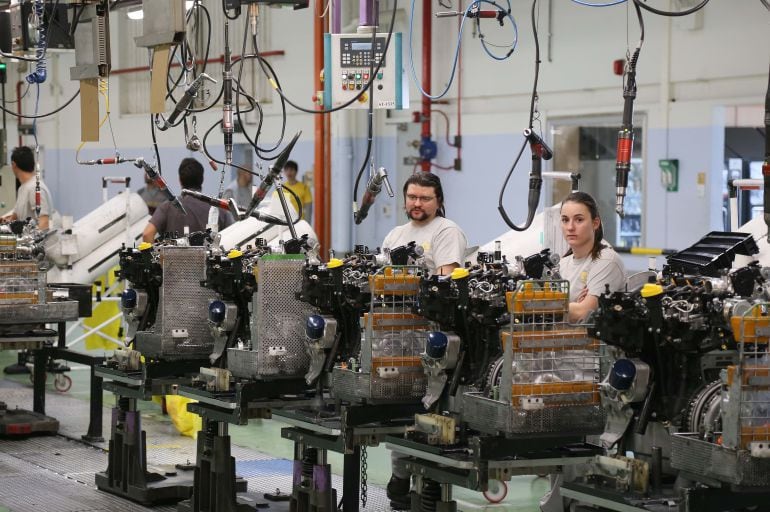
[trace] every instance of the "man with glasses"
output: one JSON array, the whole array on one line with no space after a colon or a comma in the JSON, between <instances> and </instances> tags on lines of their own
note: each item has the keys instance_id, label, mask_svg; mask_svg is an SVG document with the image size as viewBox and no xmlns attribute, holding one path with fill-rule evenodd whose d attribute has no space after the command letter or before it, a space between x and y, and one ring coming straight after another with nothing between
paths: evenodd
<instances>
[{"instance_id":1,"label":"man with glasses","mask_svg":"<svg viewBox=\"0 0 770 512\"><path fill-rule=\"evenodd\" d=\"M383 250L395 248L414 241L424 249L424 260L431 274L446 275L464 264L467 241L465 235L458 225L445 217L444 198L441 182L438 176L432 173L418 172L407 179L404 188L405 209L409 222L393 229L385 238L382 245Z\"/></svg>"},{"instance_id":2,"label":"man with glasses","mask_svg":"<svg viewBox=\"0 0 770 512\"><path fill-rule=\"evenodd\" d=\"M424 249L423 257L430 274L447 275L464 264L467 244L466 236L457 224L445 217L443 189L439 177L431 173L419 172L408 179L404 186L405 211L410 221L393 229L386 237L382 245L383 250L390 249L405 245L413 241ZM392 451L392 475L387 487L387 496L393 509L407 511L410 507L410 476L405 466L405 457Z\"/></svg>"}]
</instances>

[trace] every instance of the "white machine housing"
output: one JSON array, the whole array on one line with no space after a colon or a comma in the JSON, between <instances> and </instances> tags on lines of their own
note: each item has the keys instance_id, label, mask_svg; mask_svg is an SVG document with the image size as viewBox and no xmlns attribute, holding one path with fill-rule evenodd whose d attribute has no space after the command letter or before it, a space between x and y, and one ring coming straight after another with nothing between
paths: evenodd
<instances>
[{"instance_id":1,"label":"white machine housing","mask_svg":"<svg viewBox=\"0 0 770 512\"><path fill-rule=\"evenodd\" d=\"M111 199L77 221L70 227L65 226L47 240L45 247L47 257L53 264L48 273L48 281L54 283L70 282L83 283L92 283L113 266L117 264L119 252L123 245L132 246L141 239L141 235L150 218L146 204L137 193L122 191Z\"/></svg>"}]
</instances>

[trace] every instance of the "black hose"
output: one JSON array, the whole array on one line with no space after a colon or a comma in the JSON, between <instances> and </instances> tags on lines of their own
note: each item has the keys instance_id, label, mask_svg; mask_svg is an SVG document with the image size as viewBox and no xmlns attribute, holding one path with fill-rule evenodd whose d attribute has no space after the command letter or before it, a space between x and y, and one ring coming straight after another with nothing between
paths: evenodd
<instances>
[{"instance_id":1,"label":"black hose","mask_svg":"<svg viewBox=\"0 0 770 512\"><path fill-rule=\"evenodd\" d=\"M698 5L686 10L682 11L665 11L654 8L642 2L642 0L633 0L635 5L655 14L663 16L672 17L676 17L685 16L693 13L703 8L710 0L704 0ZM764 4L764 0L762 0Z\"/></svg>"},{"instance_id":2,"label":"black hose","mask_svg":"<svg viewBox=\"0 0 770 512\"><path fill-rule=\"evenodd\" d=\"M533 166L530 178L528 197L528 212L526 222L521 227L515 224L508 215L503 204L503 197L509 181L527 145L530 141L526 138L505 179L499 195L498 204L498 210L505 223L513 230L521 232L529 228L536 214L539 202L542 183L541 172L541 158L533 149ZM531 18L535 48L535 68L533 86L530 105L529 124L528 132L533 133L535 107L538 97L537 89L539 77L540 57L540 48L538 35L536 10L537 0L533 0L531 11Z\"/></svg>"},{"instance_id":3,"label":"black hose","mask_svg":"<svg viewBox=\"0 0 770 512\"><path fill-rule=\"evenodd\" d=\"M357 203L359 185L361 179L369 161L371 154L373 139L373 107L374 89L372 88L369 95L368 110L367 148L365 156L356 178L353 190L353 201ZM370 70L370 77L374 77L374 52L376 37L376 31L373 29L371 43Z\"/></svg>"}]
</instances>

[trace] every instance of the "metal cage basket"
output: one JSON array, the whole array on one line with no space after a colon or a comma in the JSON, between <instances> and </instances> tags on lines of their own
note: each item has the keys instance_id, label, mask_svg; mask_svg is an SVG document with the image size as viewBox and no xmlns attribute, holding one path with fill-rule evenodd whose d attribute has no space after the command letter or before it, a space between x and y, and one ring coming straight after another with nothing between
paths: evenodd
<instances>
[{"instance_id":1,"label":"metal cage basket","mask_svg":"<svg viewBox=\"0 0 770 512\"><path fill-rule=\"evenodd\" d=\"M332 392L337 398L355 402L363 401L410 402L419 401L425 393L426 379L421 362L421 355L424 350L425 334L429 328L429 321L413 312L419 290L421 268L414 266L393 266L380 269L368 278L372 296L370 310L363 318L363 334L359 361L334 368L332 375Z\"/></svg>"},{"instance_id":2,"label":"metal cage basket","mask_svg":"<svg viewBox=\"0 0 770 512\"><path fill-rule=\"evenodd\" d=\"M691 434L676 435L673 440L672 467L700 476L743 486L770 486L770 303L758 303L750 306L742 314L732 316L730 321L734 337L739 349L738 364L730 366L722 373L722 391L721 410L722 434L707 433L710 439L700 439Z\"/></svg>"},{"instance_id":3,"label":"metal cage basket","mask_svg":"<svg viewBox=\"0 0 770 512\"><path fill-rule=\"evenodd\" d=\"M206 251L205 247L165 246L159 249L162 272L162 282L159 292L159 304L155 322L151 330L138 332L136 338L136 349L146 356L162 359L174 359L207 358L213 349L213 338L208 326L208 303L214 297L214 293L200 284L204 280Z\"/></svg>"},{"instance_id":4,"label":"metal cage basket","mask_svg":"<svg viewBox=\"0 0 770 512\"><path fill-rule=\"evenodd\" d=\"M258 286L253 298L253 311L251 321L251 347L228 349L228 368L235 377L250 378L302 377L308 370L310 360L305 348L305 318L313 311L312 306L297 299L296 292L302 288L302 274L301 270L305 263L305 257L301 255L270 254L262 256L256 264Z\"/></svg>"},{"instance_id":5,"label":"metal cage basket","mask_svg":"<svg viewBox=\"0 0 770 512\"><path fill-rule=\"evenodd\" d=\"M585 327L572 325L568 323L569 301L569 282L562 280L520 281L515 291L507 293L506 299L511 318L510 328L501 332L503 356L499 361L495 372L491 372L487 384L487 391L464 393L462 406L464 418L471 427L484 432L515 434L527 433L587 435L602 432L605 416L600 404L599 392L600 372L600 345L598 341L588 337Z\"/></svg>"}]
</instances>

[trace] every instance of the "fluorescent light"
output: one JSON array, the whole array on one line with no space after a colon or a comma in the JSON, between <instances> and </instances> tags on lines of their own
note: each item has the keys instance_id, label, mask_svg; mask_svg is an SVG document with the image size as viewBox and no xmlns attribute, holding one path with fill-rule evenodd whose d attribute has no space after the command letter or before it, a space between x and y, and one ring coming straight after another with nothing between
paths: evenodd
<instances>
[{"instance_id":1,"label":"fluorescent light","mask_svg":"<svg viewBox=\"0 0 770 512\"><path fill-rule=\"evenodd\" d=\"M143 11L141 7L133 7L127 9L127 15L129 19L136 20L142 20L144 16ZM194 0L186 0L185 5L185 10L190 10L194 4Z\"/></svg>"},{"instance_id":2,"label":"fluorescent light","mask_svg":"<svg viewBox=\"0 0 770 512\"><path fill-rule=\"evenodd\" d=\"M134 20L142 20L144 16L144 15L143 11L141 7L132 7L127 10L127 15L129 19Z\"/></svg>"}]
</instances>

